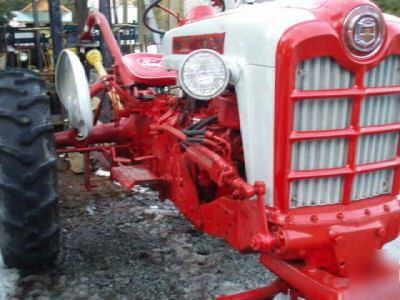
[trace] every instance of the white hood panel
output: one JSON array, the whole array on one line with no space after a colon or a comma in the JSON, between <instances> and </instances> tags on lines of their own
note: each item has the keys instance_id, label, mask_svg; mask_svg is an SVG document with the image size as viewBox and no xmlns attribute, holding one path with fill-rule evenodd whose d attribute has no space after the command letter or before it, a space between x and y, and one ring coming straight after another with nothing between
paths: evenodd
<instances>
[{"instance_id":1,"label":"white hood panel","mask_svg":"<svg viewBox=\"0 0 400 300\"><path fill-rule=\"evenodd\" d=\"M224 55L227 60L236 62L240 65L242 72L240 79L236 86L239 105L241 127L245 158L247 180L251 183L258 181L263 181L268 185L267 203L272 204L273 198L274 176L274 145L275 123L275 72L277 49L282 36L290 27L303 22L315 20L315 16L310 11L303 8L293 8L286 6L288 1L277 1L265 3L243 6L237 9L232 10L218 16L177 28L167 33L164 40L163 52L166 56L166 66L171 69L179 70L180 65L185 56L172 54L173 37L218 33L226 33Z\"/></svg>"}]
</instances>

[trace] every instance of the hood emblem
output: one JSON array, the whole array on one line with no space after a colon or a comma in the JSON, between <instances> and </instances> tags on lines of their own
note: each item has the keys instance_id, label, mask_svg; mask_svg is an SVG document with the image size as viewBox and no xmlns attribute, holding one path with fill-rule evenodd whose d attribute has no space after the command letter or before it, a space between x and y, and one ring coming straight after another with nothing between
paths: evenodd
<instances>
[{"instance_id":1,"label":"hood emblem","mask_svg":"<svg viewBox=\"0 0 400 300\"><path fill-rule=\"evenodd\" d=\"M360 46L361 47L366 48L374 44L377 38L378 34L378 24L377 20L371 17L364 17L361 19L356 23L354 40L356 44Z\"/></svg>"},{"instance_id":2,"label":"hood emblem","mask_svg":"<svg viewBox=\"0 0 400 300\"><path fill-rule=\"evenodd\" d=\"M367 58L375 54L381 47L383 43L385 34L385 23L381 12L372 6L368 5L364 5L358 7L351 12L347 17L344 24L344 40L347 47L353 55L359 58Z\"/></svg>"}]
</instances>

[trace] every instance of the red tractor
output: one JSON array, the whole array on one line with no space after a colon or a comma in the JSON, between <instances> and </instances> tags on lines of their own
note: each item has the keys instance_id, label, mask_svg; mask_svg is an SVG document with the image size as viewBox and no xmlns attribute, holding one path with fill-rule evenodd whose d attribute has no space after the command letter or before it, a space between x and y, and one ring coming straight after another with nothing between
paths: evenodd
<instances>
[{"instance_id":1,"label":"red tractor","mask_svg":"<svg viewBox=\"0 0 400 300\"><path fill-rule=\"evenodd\" d=\"M400 19L383 13L373 2L366 0L310 0L301 1L250 1L220 14L211 5L193 8L185 20L178 17L178 27L170 31L163 34L162 54L135 53L123 56L103 15L95 12L88 19L82 40L90 40L93 26L98 25L114 59L114 72L105 72L98 52L90 51L86 58L100 73L102 80L89 87L79 59L69 51L62 52L57 68L57 90L68 113L71 130L53 135L43 82L36 74L25 71L12 71L0 74L0 226L1 248L6 265L17 267L36 267L56 259L59 227L57 211L56 153L83 153L100 152L113 180L128 190L139 184L148 184L159 189L161 199L170 199L198 230L223 238L241 253L259 253L261 263L277 275L278 279L270 286L220 299L269 299L280 293L289 293L293 299L400 299L399 265L386 261L379 252L385 244L398 237L400 222ZM114 114L114 122L97 125L103 102L110 98ZM93 115L91 108L91 96L102 94L104 98ZM145 13L160 5L155 1Z\"/></svg>"}]
</instances>

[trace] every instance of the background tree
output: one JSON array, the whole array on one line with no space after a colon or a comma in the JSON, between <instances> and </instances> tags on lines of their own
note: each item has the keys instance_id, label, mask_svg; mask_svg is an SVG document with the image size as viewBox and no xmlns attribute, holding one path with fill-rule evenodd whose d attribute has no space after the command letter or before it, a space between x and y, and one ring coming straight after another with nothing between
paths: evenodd
<instances>
[{"instance_id":1,"label":"background tree","mask_svg":"<svg viewBox=\"0 0 400 300\"><path fill-rule=\"evenodd\" d=\"M400 1L398 0L375 0L376 3L386 12L395 14L400 15Z\"/></svg>"},{"instance_id":2,"label":"background tree","mask_svg":"<svg viewBox=\"0 0 400 300\"><path fill-rule=\"evenodd\" d=\"M9 12L22 9L23 7L30 3L30 1L28 0L14 0L12 1L0 0L0 21L4 21L8 19L8 14Z\"/></svg>"},{"instance_id":3,"label":"background tree","mask_svg":"<svg viewBox=\"0 0 400 300\"><path fill-rule=\"evenodd\" d=\"M6 0L0 0L0 21L4 21L8 19L7 16L10 11L21 10L25 6L31 3L31 0L14 0L10 1ZM374 0L384 11L395 14L400 15L400 0ZM62 4L70 9L75 13L75 0L62 0ZM163 4L169 5L169 1L184 1L182 0L163 0ZM167 19L162 12L156 13L161 15L161 19ZM138 0L128 0L129 3L136 4ZM117 0L117 3L121 3L121 0ZM164 23L168 23L165 20Z\"/></svg>"}]
</instances>

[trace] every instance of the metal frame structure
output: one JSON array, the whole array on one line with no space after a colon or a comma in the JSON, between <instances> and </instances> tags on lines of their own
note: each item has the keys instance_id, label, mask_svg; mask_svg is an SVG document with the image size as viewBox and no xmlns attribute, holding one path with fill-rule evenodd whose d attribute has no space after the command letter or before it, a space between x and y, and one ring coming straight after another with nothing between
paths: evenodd
<instances>
[{"instance_id":1,"label":"metal frame structure","mask_svg":"<svg viewBox=\"0 0 400 300\"><path fill-rule=\"evenodd\" d=\"M49 0L49 10L50 16L51 32L53 44L54 54L54 66L58 60L58 57L63 48L63 27L61 15L61 4L60 0Z\"/></svg>"}]
</instances>

